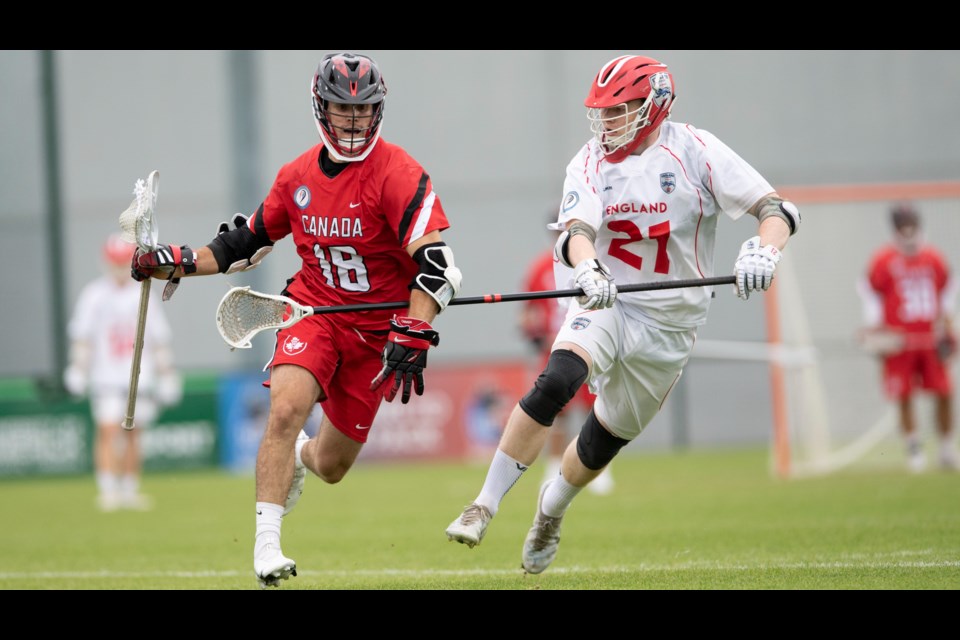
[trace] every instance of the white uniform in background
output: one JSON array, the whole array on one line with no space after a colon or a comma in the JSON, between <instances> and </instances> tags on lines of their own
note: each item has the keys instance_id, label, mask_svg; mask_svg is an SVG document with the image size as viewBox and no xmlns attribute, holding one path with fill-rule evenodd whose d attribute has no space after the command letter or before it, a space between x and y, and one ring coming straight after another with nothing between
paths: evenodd
<instances>
[{"instance_id":1,"label":"white uniform in background","mask_svg":"<svg viewBox=\"0 0 960 640\"><path fill-rule=\"evenodd\" d=\"M129 275L134 246L123 241L119 234L115 234L106 241L103 252L107 274L89 283L81 291L67 331L70 341L70 362L64 374L65 388L75 396L89 395L92 415L95 423L94 462L98 492L97 502L101 510L110 511L123 508L148 509L151 501L139 491L142 460L140 449L139 431L150 426L157 418L160 407L178 403L182 396L182 381L173 366L170 326L162 310L160 296L151 294L145 326L133 430L127 431L120 428L127 412L130 378L138 320L141 288Z\"/></svg>"},{"instance_id":2,"label":"white uniform in background","mask_svg":"<svg viewBox=\"0 0 960 640\"><path fill-rule=\"evenodd\" d=\"M133 282L120 284L110 276L103 276L85 285L81 292L68 331L71 342L84 341L89 345L90 355L87 382L94 418L97 423L119 423L125 418L140 297L140 286ZM158 345L170 345L171 331L168 321L160 309L161 301L158 295L151 293L145 332L134 424L138 428L147 427L155 421L158 413L155 350Z\"/></svg>"}]
</instances>

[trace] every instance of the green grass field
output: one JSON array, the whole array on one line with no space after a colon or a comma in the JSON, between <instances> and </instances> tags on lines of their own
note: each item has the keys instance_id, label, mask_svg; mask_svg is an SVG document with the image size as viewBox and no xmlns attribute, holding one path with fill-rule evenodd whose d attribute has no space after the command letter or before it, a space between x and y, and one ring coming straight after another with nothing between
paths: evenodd
<instances>
[{"instance_id":1,"label":"green grass field","mask_svg":"<svg viewBox=\"0 0 960 640\"><path fill-rule=\"evenodd\" d=\"M558 558L543 575L525 575L520 568L520 547L531 520L542 468L534 466L505 499L482 544L473 549L445 540L444 529L477 494L487 465L358 465L339 486L329 486L309 475L302 500L284 522L284 552L298 562L299 576L284 583L280 589L487 589L823 590L828 589L960 589L960 475L934 471L913 477L900 469L849 472L825 478L789 481L770 477L766 451L626 455L615 462L616 491L603 498L584 492L567 512ZM10 590L79 589L257 589L252 567L254 478L211 472L147 475L143 487L158 503L151 512L101 514L95 510L92 477L0 481L0 499L5 515L0 550L0 588Z\"/></svg>"}]
</instances>

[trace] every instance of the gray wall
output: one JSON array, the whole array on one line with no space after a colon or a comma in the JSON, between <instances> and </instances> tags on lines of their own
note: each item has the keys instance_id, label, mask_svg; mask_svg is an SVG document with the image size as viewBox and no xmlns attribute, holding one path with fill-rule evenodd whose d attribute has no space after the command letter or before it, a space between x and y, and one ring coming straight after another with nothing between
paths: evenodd
<instances>
[{"instance_id":1,"label":"gray wall","mask_svg":"<svg viewBox=\"0 0 960 640\"><path fill-rule=\"evenodd\" d=\"M117 215L130 202L133 182L155 168L161 173L158 211L162 241L202 246L231 212L254 210L281 165L318 141L308 96L309 82L323 51L263 51L244 58L254 75L236 83L237 54L226 51L59 51L56 55L68 310L83 283L98 274L101 240L117 227ZM465 276L462 295L517 291L528 259L548 242L543 219L560 198L565 164L589 136L582 100L597 69L621 51L372 51L389 85L383 137L406 147L431 175L453 225L445 235ZM648 51L671 66L679 93L672 119L711 130L777 185L954 180L960 175L960 51ZM0 141L0 251L7 269L0 286L0 375L48 376L53 368L46 227L38 51L0 51ZM230 285L247 284L274 293L298 267L286 238L261 269L247 275L186 280L166 307L177 336L176 355L185 369L228 369L253 366L261 361L270 338L262 335L252 353L230 352L213 325L215 306ZM839 216L823 208L805 211L805 229L784 257L799 264L830 262L830 273L856 274L869 245L886 237L885 202L859 208L861 215ZM435 322L443 338L433 361L511 357L526 350L515 328L516 308L508 304L451 308ZM701 339L763 339L762 303L741 303L721 290ZM716 272L728 273L741 241L754 233L754 224L727 220L719 226ZM257 155L244 154L244 144L261 147Z\"/></svg>"}]
</instances>

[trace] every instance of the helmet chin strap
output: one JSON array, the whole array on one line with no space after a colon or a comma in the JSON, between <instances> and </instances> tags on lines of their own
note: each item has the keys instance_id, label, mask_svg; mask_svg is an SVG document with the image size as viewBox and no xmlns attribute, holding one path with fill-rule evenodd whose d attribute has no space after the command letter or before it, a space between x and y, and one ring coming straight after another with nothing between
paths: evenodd
<instances>
[{"instance_id":1,"label":"helmet chin strap","mask_svg":"<svg viewBox=\"0 0 960 640\"><path fill-rule=\"evenodd\" d=\"M324 144L332 158L340 162L357 162L365 159L372 151L379 139L380 135L380 128L378 127L377 131L374 135L373 139L361 154L349 156L344 155L330 139L318 122L317 129ZM366 137L359 144L366 142Z\"/></svg>"}]
</instances>

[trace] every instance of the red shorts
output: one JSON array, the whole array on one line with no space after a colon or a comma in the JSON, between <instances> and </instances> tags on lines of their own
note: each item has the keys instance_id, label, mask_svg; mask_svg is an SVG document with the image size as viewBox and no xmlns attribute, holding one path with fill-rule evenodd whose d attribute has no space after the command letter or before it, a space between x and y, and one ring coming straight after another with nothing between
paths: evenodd
<instances>
[{"instance_id":1,"label":"red shorts","mask_svg":"<svg viewBox=\"0 0 960 640\"><path fill-rule=\"evenodd\" d=\"M935 350L914 350L888 356L884 360L884 386L886 394L894 400L901 400L910 396L913 391L918 388L932 392L938 395L947 395L953 392L949 371L945 362L941 360Z\"/></svg>"},{"instance_id":2,"label":"red shorts","mask_svg":"<svg viewBox=\"0 0 960 640\"><path fill-rule=\"evenodd\" d=\"M313 373L322 390L320 401L324 414L337 429L355 441L365 443L383 398L383 390L370 391L370 383L382 368L381 355L389 331L376 332L364 331L339 324L330 316L311 316L278 333L276 350L268 367L286 364L299 366ZM269 380L263 386L269 386Z\"/></svg>"}]
</instances>

